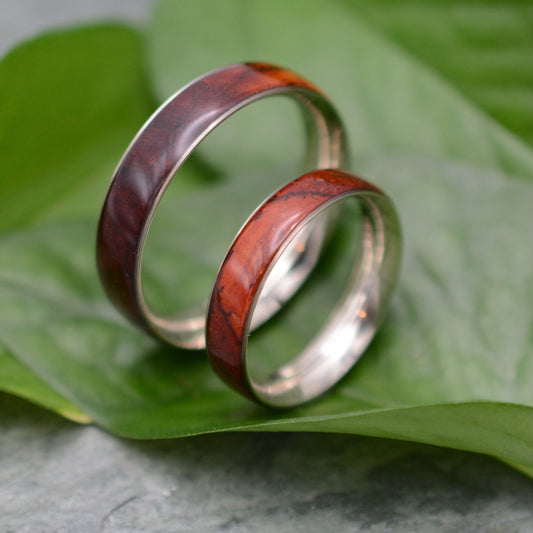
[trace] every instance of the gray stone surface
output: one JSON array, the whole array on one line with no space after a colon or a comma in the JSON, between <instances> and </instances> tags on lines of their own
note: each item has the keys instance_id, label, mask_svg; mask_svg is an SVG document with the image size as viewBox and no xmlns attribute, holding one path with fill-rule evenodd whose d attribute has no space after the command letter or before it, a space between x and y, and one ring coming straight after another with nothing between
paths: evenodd
<instances>
[{"instance_id":1,"label":"gray stone surface","mask_svg":"<svg viewBox=\"0 0 533 533\"><path fill-rule=\"evenodd\" d=\"M493 459L472 454L401 442L340 435L300 434L230 434L166 441L128 441L116 438L92 426L78 426L15 398L0 394L0 531L32 533L47 532L221 532L238 533L251 531L272 532L453 532L522 533L533 531L533 483L526 477Z\"/></svg>"},{"instance_id":2,"label":"gray stone surface","mask_svg":"<svg viewBox=\"0 0 533 533\"><path fill-rule=\"evenodd\" d=\"M56 0L0 0L0 55L4 54L14 43L30 37L39 32L76 23L84 23L92 21L111 20L128 20L136 23L145 19L147 13L150 0L90 0L86 1Z\"/></svg>"},{"instance_id":3,"label":"gray stone surface","mask_svg":"<svg viewBox=\"0 0 533 533\"><path fill-rule=\"evenodd\" d=\"M136 442L117 439L92 426L78 426L15 398L0 394L0 532L163 532L310 532L453 532L522 533L533 531L533 482L520 474L488 457L398 442L338 435L282 434L229 434L168 441ZM86 3L63 0L0 0L0 55L16 42L44 29L82 21L116 17L137 21L144 17L149 0L92 0Z\"/></svg>"}]
</instances>

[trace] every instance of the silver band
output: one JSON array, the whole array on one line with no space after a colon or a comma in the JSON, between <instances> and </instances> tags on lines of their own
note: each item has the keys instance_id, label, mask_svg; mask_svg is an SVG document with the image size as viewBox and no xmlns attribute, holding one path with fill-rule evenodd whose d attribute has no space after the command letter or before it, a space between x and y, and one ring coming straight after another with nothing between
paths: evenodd
<instances>
[{"instance_id":1,"label":"silver band","mask_svg":"<svg viewBox=\"0 0 533 533\"><path fill-rule=\"evenodd\" d=\"M189 84L165 102L145 124L125 153L115 173L102 210L98 234L98 263L101 280L110 298L121 311L143 329L177 346L196 349L205 347L205 307L171 317L160 316L151 310L144 297L141 280L142 255L149 227L159 202L168 184L195 147L217 126L236 111L256 100L278 94L288 95L299 104L304 113L308 143L307 160L308 168L338 167L345 165L345 137L341 122L334 108L325 95L304 79L289 71L265 64L254 63L234 65L214 71ZM262 300L258 303L254 327L268 319L301 285L313 267L318 257L326 230L327 220L301 237L305 242L304 247L296 243L288 247L284 259L284 266L280 266Z\"/></svg>"},{"instance_id":2,"label":"silver band","mask_svg":"<svg viewBox=\"0 0 533 533\"><path fill-rule=\"evenodd\" d=\"M389 197L372 185L341 171L326 170L312 172L284 187L263 204L260 217L255 220L253 215L236 238L219 272L211 298L207 321L208 351L215 369L223 379L240 392L263 404L274 407L293 407L313 399L327 390L346 374L363 353L384 319L397 278L401 254L401 241L399 220ZM360 253L345 291L326 323L300 355L265 379L261 381L250 375L247 348L250 326L261 294L279 260L295 237L318 217L322 217L341 200L348 201L359 200L362 207L364 227ZM248 259L255 242L260 240L263 248L256 253L265 259L259 269ZM251 300L235 280L243 276L253 287ZM280 212L295 222L284 227L279 221ZM272 227L280 227L280 237L269 238ZM224 297L229 286L234 287L229 298Z\"/></svg>"}]
</instances>

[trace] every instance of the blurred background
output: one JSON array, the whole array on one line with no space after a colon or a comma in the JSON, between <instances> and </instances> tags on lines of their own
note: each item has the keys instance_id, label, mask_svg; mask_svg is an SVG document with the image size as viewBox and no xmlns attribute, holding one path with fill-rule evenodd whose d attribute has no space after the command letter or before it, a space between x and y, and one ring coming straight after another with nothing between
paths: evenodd
<instances>
[{"instance_id":1,"label":"blurred background","mask_svg":"<svg viewBox=\"0 0 533 533\"><path fill-rule=\"evenodd\" d=\"M140 24L144 22L149 12L150 0L96 0L89 2L68 2L64 0L50 0L46 2L41 2L37 0L25 0L18 2L3 0L0 3L0 54L2 55L16 43L31 37L40 32L61 27L70 26L76 23L86 23L112 18Z\"/></svg>"}]
</instances>

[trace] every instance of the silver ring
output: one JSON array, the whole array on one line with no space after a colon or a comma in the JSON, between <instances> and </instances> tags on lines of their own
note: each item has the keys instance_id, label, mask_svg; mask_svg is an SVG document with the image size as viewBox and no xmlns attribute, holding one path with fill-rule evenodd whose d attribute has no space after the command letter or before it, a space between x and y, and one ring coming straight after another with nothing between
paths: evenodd
<instances>
[{"instance_id":1,"label":"silver ring","mask_svg":"<svg viewBox=\"0 0 533 533\"><path fill-rule=\"evenodd\" d=\"M211 294L207 318L207 350L215 370L229 385L249 398L270 407L293 407L313 399L327 390L346 374L364 352L383 320L397 279L401 254L400 224L392 202L380 189L361 179L340 170L322 170L311 172L282 187L258 208L238 234L221 266ZM363 214L363 234L360 253L346 290L324 326L298 357L261 381L250 374L248 361L247 345L251 323L260 295L284 250L306 227L341 201L359 200Z\"/></svg>"},{"instance_id":2,"label":"silver ring","mask_svg":"<svg viewBox=\"0 0 533 533\"><path fill-rule=\"evenodd\" d=\"M261 98L278 94L286 95L297 101L304 112L308 141L308 168L340 167L344 165L346 140L341 122L334 108L325 95L306 80L288 70L262 63L235 64L211 72L188 85L165 102L145 124L126 151L115 172L100 217L97 239L97 259L100 278L111 301L132 321L146 331L177 346L188 348L205 348L205 307L171 317L160 316L150 309L144 297L141 280L141 268L144 245L152 218L168 184L195 147L219 124L242 107ZM268 319L301 285L315 264L323 242L327 221L321 221L301 236L305 245L296 242L286 250L286 254L257 308L254 327Z\"/></svg>"}]
</instances>

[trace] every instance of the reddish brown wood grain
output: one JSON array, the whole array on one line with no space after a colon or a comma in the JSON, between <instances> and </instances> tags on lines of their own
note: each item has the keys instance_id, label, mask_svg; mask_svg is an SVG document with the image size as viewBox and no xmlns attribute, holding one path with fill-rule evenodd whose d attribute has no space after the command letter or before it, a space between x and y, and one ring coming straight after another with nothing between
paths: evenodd
<instances>
[{"instance_id":1,"label":"reddish brown wood grain","mask_svg":"<svg viewBox=\"0 0 533 533\"><path fill-rule=\"evenodd\" d=\"M275 192L263 205L259 207L239 233L223 262L214 285L208 309L206 331L208 352L212 365L220 377L232 387L246 396L257 401L246 374L245 365L245 355L248 327L257 293L273 260L293 233L307 218L321 210L327 204L360 190L381 192L378 188L348 173L337 170L317 170L301 176Z\"/></svg>"},{"instance_id":2,"label":"reddish brown wood grain","mask_svg":"<svg viewBox=\"0 0 533 533\"><path fill-rule=\"evenodd\" d=\"M340 122L334 109L318 89L295 73L264 63L250 63L233 65L210 73L188 85L160 108L139 133L126 152L116 170L102 209L97 234L97 261L100 278L111 301L132 321L150 333L158 334L143 312L139 292L140 268L140 257L146 231L162 190L175 171L214 123L252 100L276 91L283 93L293 92L297 99L312 101L319 108L322 115L331 118L331 123L339 123L339 132L335 131L338 138L331 142L332 150L343 150L345 142Z\"/></svg>"}]
</instances>

